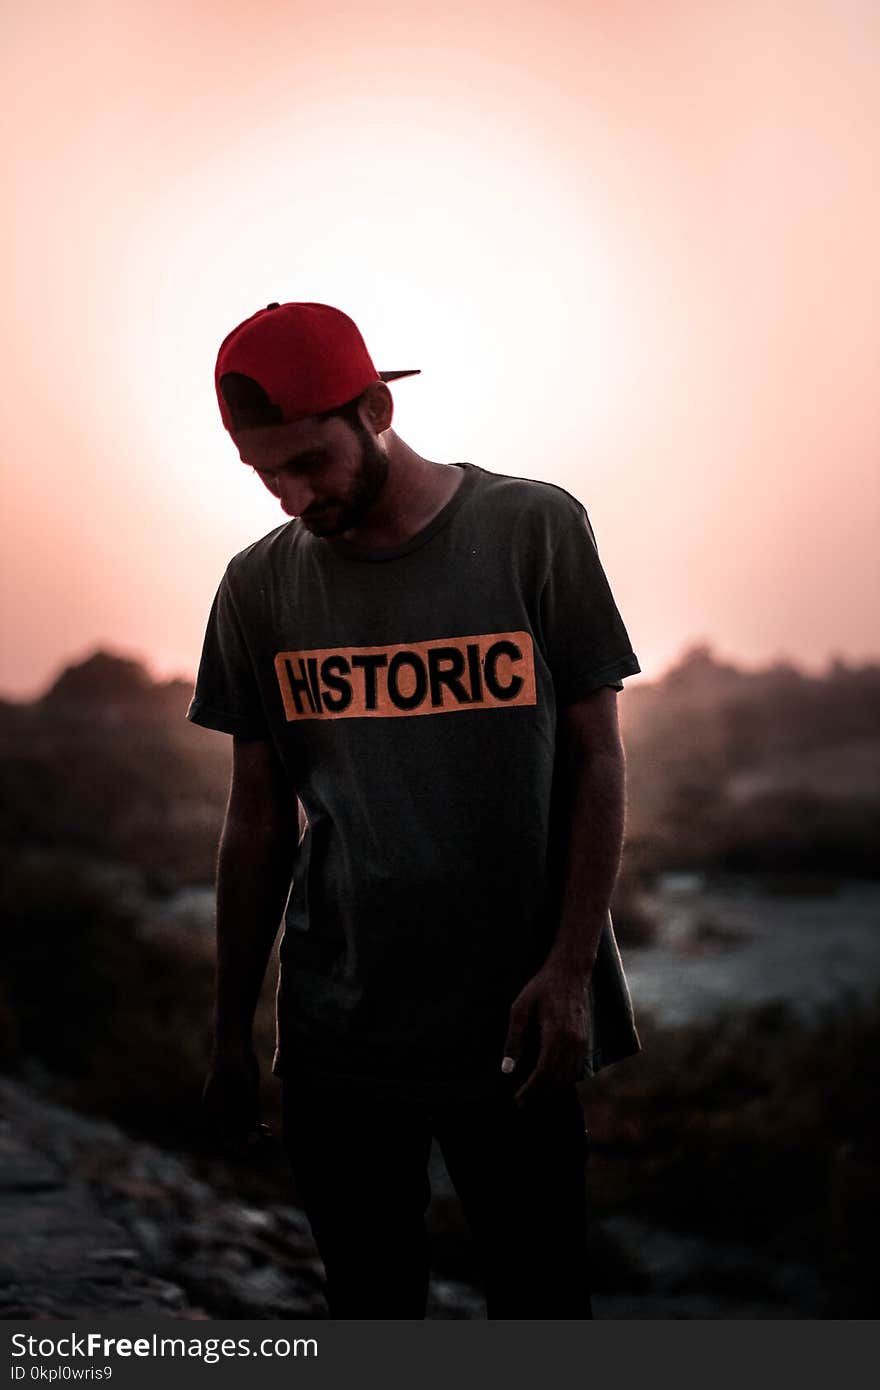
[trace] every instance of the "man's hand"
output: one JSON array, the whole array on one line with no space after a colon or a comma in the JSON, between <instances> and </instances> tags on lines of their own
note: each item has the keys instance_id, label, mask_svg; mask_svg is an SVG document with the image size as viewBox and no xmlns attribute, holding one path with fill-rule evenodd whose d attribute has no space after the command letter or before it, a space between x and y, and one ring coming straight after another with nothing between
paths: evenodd
<instances>
[{"instance_id":1,"label":"man's hand","mask_svg":"<svg viewBox=\"0 0 880 1390\"><path fill-rule=\"evenodd\" d=\"M539 1048L534 1068L513 1097L520 1106L536 1095L556 1086L574 1082L581 1077L589 1024L586 980L576 972L545 965L526 985L512 1004L502 1072L511 1073L520 1061L528 1027L538 1034Z\"/></svg>"},{"instance_id":2,"label":"man's hand","mask_svg":"<svg viewBox=\"0 0 880 1390\"><path fill-rule=\"evenodd\" d=\"M259 1066L253 1050L248 1046L215 1050L202 1097L206 1120L223 1147L247 1150L250 1136L260 1133L259 1108Z\"/></svg>"}]
</instances>

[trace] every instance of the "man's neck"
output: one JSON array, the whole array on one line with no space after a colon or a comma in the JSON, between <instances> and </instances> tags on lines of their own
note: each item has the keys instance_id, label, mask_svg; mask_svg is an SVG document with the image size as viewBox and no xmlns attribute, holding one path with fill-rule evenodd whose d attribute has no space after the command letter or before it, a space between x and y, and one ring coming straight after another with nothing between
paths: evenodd
<instances>
[{"instance_id":1,"label":"man's neck","mask_svg":"<svg viewBox=\"0 0 880 1390\"><path fill-rule=\"evenodd\" d=\"M345 533L345 539L362 546L379 549L403 544L427 526L454 495L463 480L463 470L455 466L431 461L418 454L390 428L382 437L388 461L388 475L378 498L360 524Z\"/></svg>"}]
</instances>

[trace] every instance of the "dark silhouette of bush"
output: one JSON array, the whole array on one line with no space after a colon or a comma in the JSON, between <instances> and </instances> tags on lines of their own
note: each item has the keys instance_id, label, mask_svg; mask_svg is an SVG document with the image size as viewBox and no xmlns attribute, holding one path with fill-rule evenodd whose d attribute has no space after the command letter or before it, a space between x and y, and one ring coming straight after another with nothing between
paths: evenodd
<instances>
[{"instance_id":1,"label":"dark silhouette of bush","mask_svg":"<svg viewBox=\"0 0 880 1390\"><path fill-rule=\"evenodd\" d=\"M57 1095L80 1108L107 1115L131 1130L175 1146L188 1147L202 1142L200 1098L209 1056L214 971L212 942L153 927L146 934L115 893L76 861L37 857L15 862L5 855L0 899L5 923L0 954L0 1068L15 1071L26 1059L36 1059L55 1076ZM261 1053L270 1055L273 1033L271 985L268 981L258 1021Z\"/></svg>"},{"instance_id":2,"label":"dark silhouette of bush","mask_svg":"<svg viewBox=\"0 0 880 1390\"><path fill-rule=\"evenodd\" d=\"M830 1009L819 1027L802 1023L784 1003L772 1003L739 1015L735 1010L712 1024L669 1030L641 1012L642 1053L637 1061L601 1074L590 1085L589 1115L594 1157L591 1171L595 1199L600 1209L620 1209L670 1227L752 1243L782 1257L815 1262L826 1272L859 1245L859 1223L875 1221L868 1206L852 1205L832 1223L841 1156L856 1154L872 1178L874 1203L880 1186L880 1125L875 1101L877 1048L880 1043L880 997L870 1009ZM864 1291L870 1284L867 1267L855 1271L854 1282Z\"/></svg>"},{"instance_id":3,"label":"dark silhouette of bush","mask_svg":"<svg viewBox=\"0 0 880 1390\"><path fill-rule=\"evenodd\" d=\"M139 866L147 873L186 883L211 881L228 785L231 751L229 739L185 722L189 688L176 682L156 687L137 664L98 654L91 662L62 675L44 700L0 711L0 743L3 773L0 788L0 843L16 847L41 846Z\"/></svg>"},{"instance_id":4,"label":"dark silhouette of bush","mask_svg":"<svg viewBox=\"0 0 880 1390\"><path fill-rule=\"evenodd\" d=\"M99 649L83 661L66 667L43 695L41 702L45 709L73 707L84 707L91 711L148 702L156 686L140 661Z\"/></svg>"},{"instance_id":5,"label":"dark silhouette of bush","mask_svg":"<svg viewBox=\"0 0 880 1390\"><path fill-rule=\"evenodd\" d=\"M628 836L640 846L642 864L656 871L667 868L735 869L739 872L800 870L806 865L817 871L870 876L877 875L876 833L880 812L880 782L864 775L865 756L880 751L880 665L853 667L835 661L824 676L808 676L786 663L748 674L716 660L706 645L691 650L660 682L632 685L620 702L628 764ZM816 768L819 753L839 770L833 786L826 784ZM758 789L749 796L737 784L747 772L761 773Z\"/></svg>"}]
</instances>

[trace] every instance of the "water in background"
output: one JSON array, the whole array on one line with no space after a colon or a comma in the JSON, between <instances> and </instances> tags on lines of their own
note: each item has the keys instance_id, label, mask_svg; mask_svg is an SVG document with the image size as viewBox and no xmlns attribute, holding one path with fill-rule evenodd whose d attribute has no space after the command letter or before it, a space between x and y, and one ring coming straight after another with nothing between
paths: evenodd
<instances>
[{"instance_id":1,"label":"water in background","mask_svg":"<svg viewBox=\"0 0 880 1390\"><path fill-rule=\"evenodd\" d=\"M624 947L622 953L635 1007L649 1010L663 1024L674 1027L707 1022L733 1011L779 1002L801 1022L817 1025L830 1014L869 1004L880 995L880 884L850 880L820 895L781 895L766 892L752 879L733 880L714 887L700 874L662 874L656 887L644 896L644 905L658 926L652 945Z\"/></svg>"}]
</instances>

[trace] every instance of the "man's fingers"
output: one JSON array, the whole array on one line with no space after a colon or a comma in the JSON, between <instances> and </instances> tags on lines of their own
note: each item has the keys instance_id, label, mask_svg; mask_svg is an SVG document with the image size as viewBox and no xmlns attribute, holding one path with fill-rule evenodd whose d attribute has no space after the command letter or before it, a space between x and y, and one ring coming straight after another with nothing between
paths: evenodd
<instances>
[{"instance_id":1,"label":"man's fingers","mask_svg":"<svg viewBox=\"0 0 880 1390\"><path fill-rule=\"evenodd\" d=\"M275 1137L267 1125L260 1123L254 1128L233 1133L223 1133L218 1136L222 1151L229 1157L239 1159L249 1159L260 1158L274 1149Z\"/></svg>"},{"instance_id":2,"label":"man's fingers","mask_svg":"<svg viewBox=\"0 0 880 1390\"><path fill-rule=\"evenodd\" d=\"M576 1038L570 1036L560 1027L546 1026L542 1029L541 1048L534 1069L513 1097L519 1105L526 1103L537 1094L555 1086L577 1080L580 1073L580 1048Z\"/></svg>"},{"instance_id":3,"label":"man's fingers","mask_svg":"<svg viewBox=\"0 0 880 1390\"><path fill-rule=\"evenodd\" d=\"M501 1068L503 1073L508 1074L513 1071L519 1059L525 1033L529 1019L529 1001L520 994L511 1006L509 1018L509 1025Z\"/></svg>"},{"instance_id":4,"label":"man's fingers","mask_svg":"<svg viewBox=\"0 0 880 1390\"><path fill-rule=\"evenodd\" d=\"M579 1079L586 1036L585 1021L566 999L559 1000L552 994L535 987L540 977L536 977L517 997L511 1006L508 1031L501 1068L505 1074L510 1074L521 1061L527 1029L534 1019L539 1037L539 1054L531 1073L514 1096L519 1101L530 1098L535 1091Z\"/></svg>"},{"instance_id":5,"label":"man's fingers","mask_svg":"<svg viewBox=\"0 0 880 1390\"><path fill-rule=\"evenodd\" d=\"M514 1094L514 1100L519 1107L525 1104L545 1089L552 1074L551 1054L548 1046L544 1043L532 1071L523 1084Z\"/></svg>"}]
</instances>

